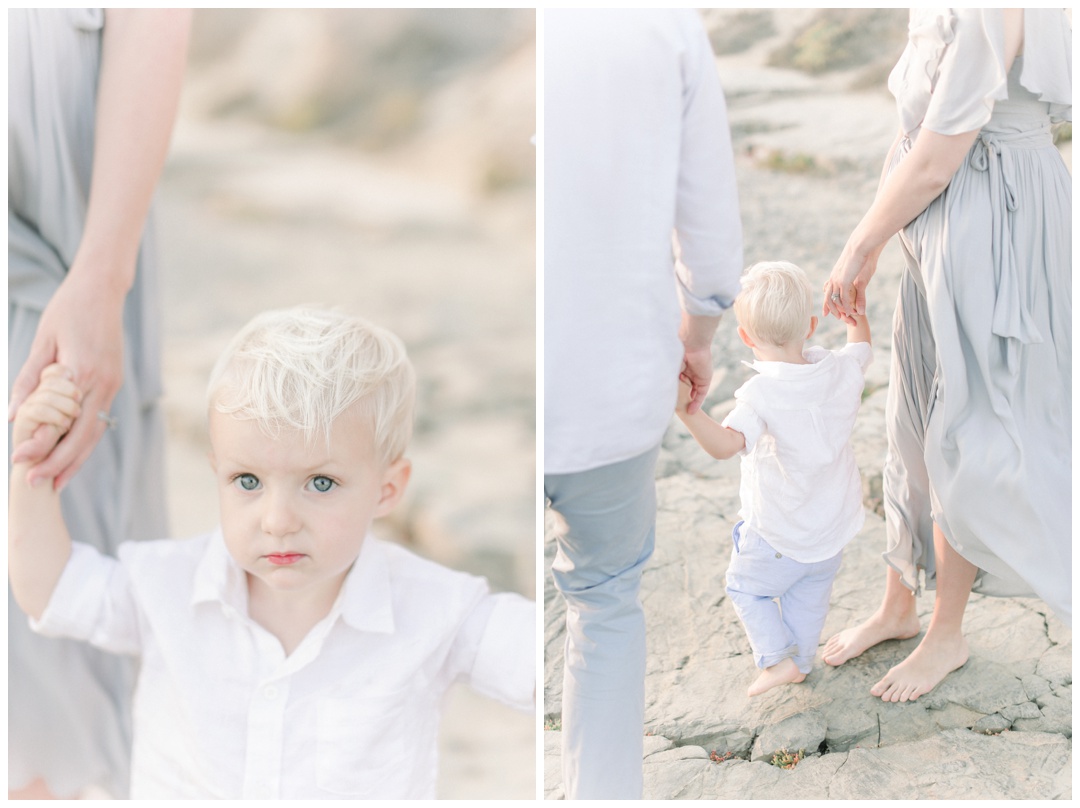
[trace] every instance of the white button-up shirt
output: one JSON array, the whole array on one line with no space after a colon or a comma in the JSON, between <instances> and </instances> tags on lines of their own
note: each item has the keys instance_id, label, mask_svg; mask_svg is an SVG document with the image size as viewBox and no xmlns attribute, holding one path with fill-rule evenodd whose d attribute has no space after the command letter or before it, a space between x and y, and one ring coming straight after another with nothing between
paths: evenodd
<instances>
[{"instance_id":1,"label":"white button-up shirt","mask_svg":"<svg viewBox=\"0 0 1080 808\"><path fill-rule=\"evenodd\" d=\"M437 729L442 697L452 681L463 680L483 694L524 710L533 710L535 683L535 604L515 594L489 594L485 580L443 567L368 535L331 611L288 657L276 637L248 617L246 575L229 556L219 531L186 541L168 540L122 544L117 561L77 542L44 615L31 625L43 634L81 639L113 652L142 656L135 701L131 798L434 798Z\"/></svg>"},{"instance_id":2,"label":"white button-up shirt","mask_svg":"<svg viewBox=\"0 0 1080 808\"><path fill-rule=\"evenodd\" d=\"M740 491L742 519L780 553L806 564L831 558L858 532L864 521L860 477L850 440L864 385L864 374L873 357L870 343L851 343L838 352L814 346L804 350L805 365L768 361L745 363L759 372L735 392L737 405L722 424L743 434L746 444L742 453Z\"/></svg>"},{"instance_id":3,"label":"white button-up shirt","mask_svg":"<svg viewBox=\"0 0 1080 808\"><path fill-rule=\"evenodd\" d=\"M724 98L713 55L699 15L690 9L547 9L544 27L545 69L543 153L544 164L545 474L580 472L635 457L658 445L674 411L683 349L678 337L681 307L693 315L719 316L737 295L743 258L734 164ZM673 256L672 232L678 232L679 264Z\"/></svg>"}]
</instances>

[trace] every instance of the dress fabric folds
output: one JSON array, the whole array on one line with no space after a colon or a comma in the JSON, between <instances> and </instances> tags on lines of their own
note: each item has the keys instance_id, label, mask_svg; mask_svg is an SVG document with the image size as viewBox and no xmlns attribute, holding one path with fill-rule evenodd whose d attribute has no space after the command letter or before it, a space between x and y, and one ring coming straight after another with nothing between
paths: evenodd
<instances>
[{"instance_id":1,"label":"dress fabric folds","mask_svg":"<svg viewBox=\"0 0 1080 808\"><path fill-rule=\"evenodd\" d=\"M44 307L64 279L81 241L91 179L96 95L105 14L101 9L14 9L8 11L8 100L9 140L8 389L27 358ZM130 747L130 707L134 676L134 660L100 652L83 643L43 638L31 632L27 620L8 591L8 712L9 788L19 789L40 777L55 795L71 796L90 783L101 786L117 798L127 795ZM62 494L62 507L71 536L111 554L122 540L158 538L167 535L164 484L164 423L160 404L160 324L149 226L141 244L135 282L124 307L124 383L109 410L118 427L108 431Z\"/></svg>"},{"instance_id":2,"label":"dress fabric folds","mask_svg":"<svg viewBox=\"0 0 1080 808\"><path fill-rule=\"evenodd\" d=\"M894 321L893 356L887 412L889 448L883 476L888 542L885 558L911 590L935 586L932 526L937 522L952 546L980 569L973 591L996 595L1037 595L1068 623L1071 612L1071 177L1051 137L1050 121L1071 119L1069 74L1055 75L1054 65L1068 67L1070 34L1067 19L1059 10L1026 10L1024 47L1008 73L948 67L975 64L1000 50L1000 10L965 9L912 17L910 45L890 78L905 135L893 157L893 167L905 158L921 126L948 135L979 129L977 139L946 190L900 233L906 264Z\"/></svg>"}]
</instances>

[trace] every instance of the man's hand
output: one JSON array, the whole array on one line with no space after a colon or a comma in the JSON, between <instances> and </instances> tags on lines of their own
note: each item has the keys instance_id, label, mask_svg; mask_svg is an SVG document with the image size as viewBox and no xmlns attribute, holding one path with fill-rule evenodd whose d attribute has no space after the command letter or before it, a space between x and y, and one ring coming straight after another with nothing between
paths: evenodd
<instances>
[{"instance_id":1,"label":"man's hand","mask_svg":"<svg viewBox=\"0 0 1080 808\"><path fill-rule=\"evenodd\" d=\"M684 355L683 365L680 374L680 388L686 384L690 389L690 399L685 409L687 413L692 415L700 409L708 392L712 379L712 360L711 349L707 348L695 351L687 350Z\"/></svg>"}]
</instances>

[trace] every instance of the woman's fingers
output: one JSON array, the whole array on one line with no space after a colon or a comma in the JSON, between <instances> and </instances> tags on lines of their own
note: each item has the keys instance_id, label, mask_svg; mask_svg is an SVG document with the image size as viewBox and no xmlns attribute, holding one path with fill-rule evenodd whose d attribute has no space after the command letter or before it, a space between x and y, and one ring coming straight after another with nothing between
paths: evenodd
<instances>
[{"instance_id":1,"label":"woman's fingers","mask_svg":"<svg viewBox=\"0 0 1080 808\"><path fill-rule=\"evenodd\" d=\"M12 385L8 416L8 422L13 420L18 409L31 393L36 389L43 374L51 365L54 361L56 356L56 347L54 343L45 344L35 339L28 357L16 377Z\"/></svg>"}]
</instances>

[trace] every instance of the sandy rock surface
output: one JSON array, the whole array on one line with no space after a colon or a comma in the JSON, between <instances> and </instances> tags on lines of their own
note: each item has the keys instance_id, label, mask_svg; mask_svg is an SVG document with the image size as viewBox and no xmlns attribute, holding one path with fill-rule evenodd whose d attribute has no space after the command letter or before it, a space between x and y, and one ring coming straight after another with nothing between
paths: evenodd
<instances>
[{"instance_id":1,"label":"sandy rock surface","mask_svg":"<svg viewBox=\"0 0 1080 808\"><path fill-rule=\"evenodd\" d=\"M869 688L914 648L919 639L885 642L837 669L820 661L803 684L777 688L750 700L745 691L757 674L747 640L723 589L738 507L739 460L716 461L704 453L675 418L664 439L657 470L658 511L655 553L641 581L649 644L646 680L645 798L717 799L1071 798L1071 633L1039 600L972 597L964 621L972 657L933 692L909 704L886 704L869 694ZM768 44L717 59L734 131L746 264L768 259L790 260L805 268L819 289L856 223L872 200L882 160L895 132L895 108L883 90L850 91L852 73L817 76L764 65ZM903 262L896 244L889 244L868 294L875 355L853 439L863 480L866 524L845 551L822 640L872 613L880 601L884 580L885 528L880 506L891 317ZM562 798L559 747L565 609L548 575L545 582L545 796ZM706 407L718 419L734 406L731 394L753 373L741 363L752 358L737 337L733 318L724 318L713 345L718 365ZM822 322L813 342L835 349L844 343L844 331L834 319ZM793 173L800 162L777 160L785 170L768 168L767 156L777 152L786 157L806 156L812 169ZM790 771L770 764L781 749L805 755ZM933 605L933 592L917 599L924 628ZM548 569L555 552L549 518L544 551ZM770 41L779 42L791 28L779 28Z\"/></svg>"}]
</instances>

